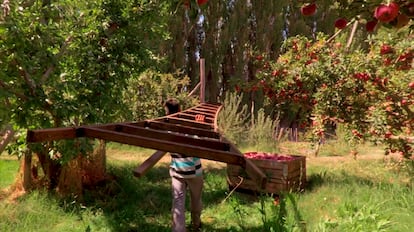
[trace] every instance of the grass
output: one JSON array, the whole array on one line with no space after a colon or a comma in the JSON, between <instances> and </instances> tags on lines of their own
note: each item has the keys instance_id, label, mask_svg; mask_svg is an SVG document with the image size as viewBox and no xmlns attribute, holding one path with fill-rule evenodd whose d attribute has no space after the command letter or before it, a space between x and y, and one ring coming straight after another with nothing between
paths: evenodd
<instances>
[{"instance_id":1,"label":"grass","mask_svg":"<svg viewBox=\"0 0 414 232\"><path fill-rule=\"evenodd\" d=\"M313 157L309 156L307 160L307 175L308 183L304 192L283 195L278 204L274 205L273 196L256 196L235 191L229 196L230 191L227 186L225 164L208 161L203 163L205 167L205 189L203 197L204 207L202 218L204 222L204 231L306 231L361 231L390 231L407 232L414 228L414 189L405 172L399 171L379 157L377 148L367 146L360 149L364 151L356 160L346 155ZM111 144L107 149L108 161L108 171L116 177L112 182L86 191L83 202L74 197L69 199L59 199L53 195L37 190L13 201L6 198L0 201L0 231L83 231L170 231L170 179L168 173L168 155L142 178L134 178L131 171L151 154L151 150ZM3 189L13 183L18 167L18 161L4 155L0 157L0 185ZM282 147L286 153L305 154L309 148L303 144L286 144ZM245 152L253 148L244 148Z\"/></svg>"},{"instance_id":2,"label":"grass","mask_svg":"<svg viewBox=\"0 0 414 232\"><path fill-rule=\"evenodd\" d=\"M17 158L15 158L5 154L0 156L1 160L0 163L0 189L6 188L7 187L11 185L14 179L14 178L18 171L18 163L16 159Z\"/></svg>"}]
</instances>

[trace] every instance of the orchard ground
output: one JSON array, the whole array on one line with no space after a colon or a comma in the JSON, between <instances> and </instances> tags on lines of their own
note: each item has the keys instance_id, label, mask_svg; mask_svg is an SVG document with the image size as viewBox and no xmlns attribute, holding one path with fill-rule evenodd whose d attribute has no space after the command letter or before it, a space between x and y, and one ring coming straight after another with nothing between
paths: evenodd
<instances>
[{"instance_id":1,"label":"orchard ground","mask_svg":"<svg viewBox=\"0 0 414 232\"><path fill-rule=\"evenodd\" d=\"M328 144L322 148L318 157L314 157L312 147L306 143L284 143L279 145L280 153L307 155L307 178L309 182L304 192L292 194L297 202L286 201L287 212L284 231L304 231L304 227L309 231L409 231L413 227L414 189L408 173L396 166L397 156L384 156L380 147L366 145L358 147L359 155L348 155L346 145ZM109 144L107 149L108 171L115 176L115 182L106 186L101 186L85 194L85 202L80 202L75 198L68 200L61 200L49 194L37 191L21 197L9 194L4 190L0 196L0 231L7 231L170 231L170 179L168 175L168 165L171 158L167 155L140 179L134 178L131 171L151 155L154 151L125 145ZM202 218L205 223L205 231L268 231L278 217L280 205L274 206L273 197L263 198L238 192L230 192L226 182L226 164L203 159L206 181L203 199L205 206ZM13 181L18 168L18 160L4 154L0 156L0 187L5 190ZM243 152L256 151L257 148L241 148Z\"/></svg>"}]
</instances>

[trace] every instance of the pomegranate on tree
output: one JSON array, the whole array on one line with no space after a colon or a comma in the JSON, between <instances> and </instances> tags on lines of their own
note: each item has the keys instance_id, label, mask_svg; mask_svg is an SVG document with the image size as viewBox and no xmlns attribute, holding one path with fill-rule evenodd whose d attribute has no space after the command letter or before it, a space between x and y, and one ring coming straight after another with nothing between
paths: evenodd
<instances>
[{"instance_id":1,"label":"pomegranate on tree","mask_svg":"<svg viewBox=\"0 0 414 232\"><path fill-rule=\"evenodd\" d=\"M392 2L388 4L381 4L377 7L376 8L374 13L374 17L380 21L383 22L387 23L392 21L398 16L399 12L399 7L397 3L393 2Z\"/></svg>"},{"instance_id":2,"label":"pomegranate on tree","mask_svg":"<svg viewBox=\"0 0 414 232\"><path fill-rule=\"evenodd\" d=\"M366 23L366 29L368 32L372 32L374 31L376 26L378 22L377 20L372 20Z\"/></svg>"},{"instance_id":3,"label":"pomegranate on tree","mask_svg":"<svg viewBox=\"0 0 414 232\"><path fill-rule=\"evenodd\" d=\"M337 19L335 22L335 27L339 29L342 29L346 27L347 25L347 20L343 18L339 18L341 19Z\"/></svg>"},{"instance_id":4,"label":"pomegranate on tree","mask_svg":"<svg viewBox=\"0 0 414 232\"><path fill-rule=\"evenodd\" d=\"M206 4L208 1L209 0L197 0L197 4L200 5Z\"/></svg>"},{"instance_id":5,"label":"pomegranate on tree","mask_svg":"<svg viewBox=\"0 0 414 232\"><path fill-rule=\"evenodd\" d=\"M302 15L306 16L310 16L314 14L316 11L316 9L317 7L315 3L310 3L312 4L307 4L303 6L302 5L301 11Z\"/></svg>"}]
</instances>

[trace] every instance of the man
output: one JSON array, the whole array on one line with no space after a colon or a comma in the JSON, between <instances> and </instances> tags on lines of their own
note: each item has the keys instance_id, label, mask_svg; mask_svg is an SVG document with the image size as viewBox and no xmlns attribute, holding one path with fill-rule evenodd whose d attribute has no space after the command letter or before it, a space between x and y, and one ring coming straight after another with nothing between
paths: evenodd
<instances>
[{"instance_id":1,"label":"man","mask_svg":"<svg viewBox=\"0 0 414 232\"><path fill-rule=\"evenodd\" d=\"M191 157L176 153L171 153L170 174L172 181L172 195L173 199L172 204L172 232L186 232L185 215L185 203L187 188L188 188L190 195L191 223L191 231L201 231L201 218L202 204L203 176L203 172L200 158L196 157ZM164 104L167 115L176 113L180 111L180 106L177 100L173 99L169 99Z\"/></svg>"}]
</instances>

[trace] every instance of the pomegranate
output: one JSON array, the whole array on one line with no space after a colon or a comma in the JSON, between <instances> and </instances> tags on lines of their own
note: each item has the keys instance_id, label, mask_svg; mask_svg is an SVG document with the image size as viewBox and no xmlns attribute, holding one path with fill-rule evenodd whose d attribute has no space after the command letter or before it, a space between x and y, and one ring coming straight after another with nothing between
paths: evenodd
<instances>
[{"instance_id":1,"label":"pomegranate","mask_svg":"<svg viewBox=\"0 0 414 232\"><path fill-rule=\"evenodd\" d=\"M398 4L394 2L392 2L388 4L381 4L375 9L374 16L375 18L382 22L386 22L387 23L392 21L393 20L398 16L399 8Z\"/></svg>"},{"instance_id":2,"label":"pomegranate","mask_svg":"<svg viewBox=\"0 0 414 232\"><path fill-rule=\"evenodd\" d=\"M314 14L316 11L316 9L317 7L315 3L310 3L312 4L307 4L303 6L302 5L301 11L302 15L306 16L310 16Z\"/></svg>"},{"instance_id":3,"label":"pomegranate","mask_svg":"<svg viewBox=\"0 0 414 232\"><path fill-rule=\"evenodd\" d=\"M378 21L376 19L368 22L367 22L366 26L366 30L369 32L373 32L374 31Z\"/></svg>"},{"instance_id":4,"label":"pomegranate","mask_svg":"<svg viewBox=\"0 0 414 232\"><path fill-rule=\"evenodd\" d=\"M347 20L343 18L339 18L341 19L337 19L335 22L335 27L339 29L342 29L346 27L347 25Z\"/></svg>"},{"instance_id":5,"label":"pomegranate","mask_svg":"<svg viewBox=\"0 0 414 232\"><path fill-rule=\"evenodd\" d=\"M200 5L206 4L208 1L209 0L197 0L197 4Z\"/></svg>"}]
</instances>

